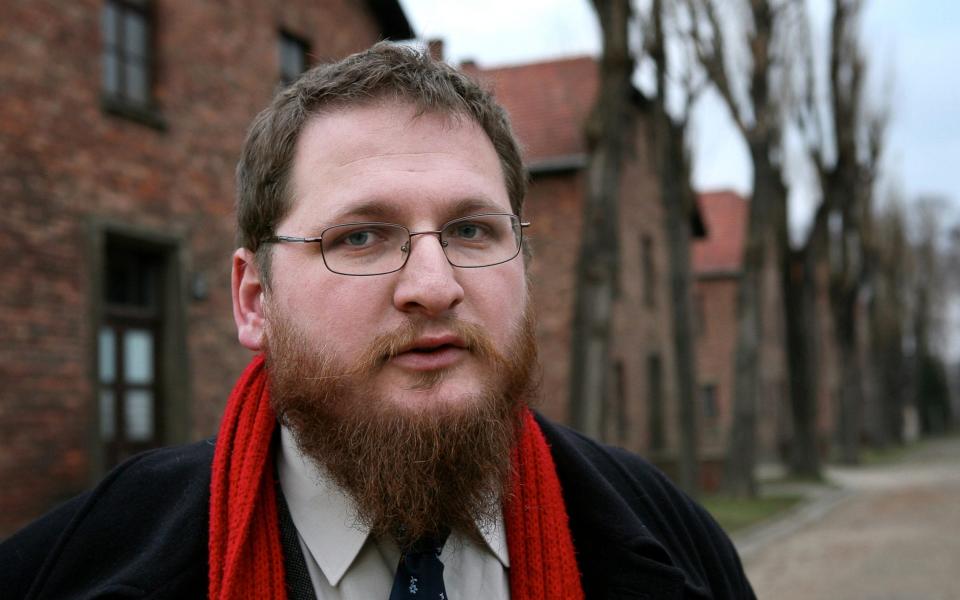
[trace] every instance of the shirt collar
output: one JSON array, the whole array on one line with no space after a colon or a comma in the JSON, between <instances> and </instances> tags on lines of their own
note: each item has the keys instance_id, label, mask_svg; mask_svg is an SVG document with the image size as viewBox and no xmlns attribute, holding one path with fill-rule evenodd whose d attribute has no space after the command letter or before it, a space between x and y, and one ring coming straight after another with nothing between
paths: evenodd
<instances>
[{"instance_id":1,"label":"shirt collar","mask_svg":"<svg viewBox=\"0 0 960 600\"><path fill-rule=\"evenodd\" d=\"M357 521L354 501L311 460L301 454L288 428L281 426L281 450L278 454L278 473L281 487L297 531L330 584L336 586L359 554L369 534L369 529ZM502 509L492 525L479 528L488 551L492 552L505 568L510 567Z\"/></svg>"}]
</instances>

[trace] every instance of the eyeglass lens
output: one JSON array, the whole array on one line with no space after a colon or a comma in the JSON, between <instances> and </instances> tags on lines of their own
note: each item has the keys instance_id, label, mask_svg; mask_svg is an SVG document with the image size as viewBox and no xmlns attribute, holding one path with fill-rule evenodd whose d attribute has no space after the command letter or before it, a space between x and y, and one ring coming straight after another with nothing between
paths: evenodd
<instances>
[{"instance_id":1,"label":"eyeglass lens","mask_svg":"<svg viewBox=\"0 0 960 600\"><path fill-rule=\"evenodd\" d=\"M365 275L386 273L400 269L405 263L410 247L410 232L400 225L377 223L360 223L335 226L324 231L322 235L322 251L327 267L333 271L346 274ZM520 224L517 216L504 214L470 216L446 223L440 234L441 245L449 262L458 267L479 267L497 264L511 259L518 254L520 242Z\"/></svg>"}]
</instances>

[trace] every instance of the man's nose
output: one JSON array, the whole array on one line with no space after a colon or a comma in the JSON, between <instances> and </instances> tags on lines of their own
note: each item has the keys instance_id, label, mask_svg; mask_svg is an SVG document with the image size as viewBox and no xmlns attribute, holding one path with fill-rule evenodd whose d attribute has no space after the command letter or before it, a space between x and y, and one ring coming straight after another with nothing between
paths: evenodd
<instances>
[{"instance_id":1,"label":"man's nose","mask_svg":"<svg viewBox=\"0 0 960 600\"><path fill-rule=\"evenodd\" d=\"M397 309L406 312L415 312L431 317L440 316L456 307L463 300L464 291L457 279L457 269L450 264L445 255L438 235L419 235L411 238L407 250L409 254L406 265L399 273L399 278L394 293L394 303Z\"/></svg>"}]
</instances>

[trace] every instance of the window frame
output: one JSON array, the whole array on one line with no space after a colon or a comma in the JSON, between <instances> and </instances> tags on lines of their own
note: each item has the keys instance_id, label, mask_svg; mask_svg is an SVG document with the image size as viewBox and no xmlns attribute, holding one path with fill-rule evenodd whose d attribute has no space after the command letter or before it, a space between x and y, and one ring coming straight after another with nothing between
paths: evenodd
<instances>
[{"instance_id":1,"label":"window frame","mask_svg":"<svg viewBox=\"0 0 960 600\"><path fill-rule=\"evenodd\" d=\"M294 81L304 72L310 68L311 44L306 38L295 34L284 28L280 28L278 32L277 39L278 75L278 84L280 88L286 87ZM299 52L302 61L301 70L295 74L286 73L284 61L285 51L286 47L295 47Z\"/></svg>"},{"instance_id":2,"label":"window frame","mask_svg":"<svg viewBox=\"0 0 960 600\"><path fill-rule=\"evenodd\" d=\"M100 328L118 316L134 321L156 314L162 316L153 344L154 378L155 385L154 410L161 410L160 416L154 418L154 436L163 445L186 443L191 438L191 394L189 354L187 344L187 301L185 282L187 247L183 234L166 232L92 215L87 223L90 279L89 352L88 371L89 375L87 445L90 458L89 482L96 483L113 465L113 457L101 438L101 393ZM154 256L157 261L158 284L154 295L156 306L150 308L123 306L108 301L106 286L108 251L115 246L120 246ZM114 339L114 352L123 352L119 339Z\"/></svg>"},{"instance_id":3,"label":"window frame","mask_svg":"<svg viewBox=\"0 0 960 600\"><path fill-rule=\"evenodd\" d=\"M652 235L643 232L640 236L641 258L641 266L643 305L648 308L656 308L657 304L656 300L657 288L657 284L656 279L657 275L654 252L654 241Z\"/></svg>"},{"instance_id":4,"label":"window frame","mask_svg":"<svg viewBox=\"0 0 960 600\"><path fill-rule=\"evenodd\" d=\"M104 329L110 329L114 336L114 376L112 382L97 381L97 397L100 402L100 392L109 391L113 394L113 436L109 439L101 438L106 465L112 466L137 453L164 444L164 422L163 365L160 351L163 347L164 295L165 285L163 269L164 257L160 251L141 247L134 243L111 237L105 245L103 285L101 289L103 308L98 334ZM130 382L126 377L124 341L131 330L146 330L151 334L152 342L151 364L152 378L148 383ZM121 262L123 268L138 271L152 279L149 302L143 305L113 301L109 290L111 269ZM127 392L147 391L152 394L152 434L146 439L133 439L126 427Z\"/></svg>"},{"instance_id":5,"label":"window frame","mask_svg":"<svg viewBox=\"0 0 960 600\"><path fill-rule=\"evenodd\" d=\"M101 56L100 63L101 75L100 84L102 109L107 113L130 119L160 130L166 129L166 125L157 108L154 91L156 78L155 25L155 14L152 3L146 0L105 0L101 14ZM143 47L138 49L143 55L138 56L125 46L128 33L127 18L131 16L139 20L143 31ZM131 92L132 87L128 80L128 68L131 64L142 71L144 90L142 99L135 98ZM108 84L108 63L113 60L116 80L112 89ZM112 10L114 15L112 22L108 23L109 15Z\"/></svg>"}]
</instances>

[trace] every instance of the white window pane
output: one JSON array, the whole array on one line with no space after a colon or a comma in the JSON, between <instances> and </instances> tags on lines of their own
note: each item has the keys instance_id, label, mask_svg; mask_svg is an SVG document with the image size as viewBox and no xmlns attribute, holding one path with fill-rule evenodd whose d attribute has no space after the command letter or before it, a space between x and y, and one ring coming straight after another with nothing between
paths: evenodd
<instances>
[{"instance_id":1,"label":"white window pane","mask_svg":"<svg viewBox=\"0 0 960 600\"><path fill-rule=\"evenodd\" d=\"M279 41L279 55L281 79L284 81L291 81L295 79L305 70L306 66L305 48L303 44L293 39L281 34Z\"/></svg>"},{"instance_id":2,"label":"white window pane","mask_svg":"<svg viewBox=\"0 0 960 600\"><path fill-rule=\"evenodd\" d=\"M148 84L146 74L146 70L142 62L137 61L135 62L127 62L124 66L125 94L128 99L139 104L145 104L147 100L147 88Z\"/></svg>"},{"instance_id":3,"label":"white window pane","mask_svg":"<svg viewBox=\"0 0 960 600\"><path fill-rule=\"evenodd\" d=\"M116 374L116 338L115 331L108 327L102 327L99 334L98 354L99 368L99 378L102 383L111 383L115 380Z\"/></svg>"},{"instance_id":4,"label":"white window pane","mask_svg":"<svg viewBox=\"0 0 960 600\"><path fill-rule=\"evenodd\" d=\"M142 15L133 11L126 11L124 14L124 49L127 56L142 57L146 57L146 22Z\"/></svg>"},{"instance_id":5,"label":"white window pane","mask_svg":"<svg viewBox=\"0 0 960 600\"><path fill-rule=\"evenodd\" d=\"M147 390L128 390L125 395L125 401L124 426L126 439L132 441L148 441L154 437L153 400L152 392Z\"/></svg>"},{"instance_id":6,"label":"white window pane","mask_svg":"<svg viewBox=\"0 0 960 600\"><path fill-rule=\"evenodd\" d=\"M103 88L105 92L111 95L116 95L119 87L119 62L116 55L111 51L108 50L104 55L102 64L103 72Z\"/></svg>"},{"instance_id":7,"label":"white window pane","mask_svg":"<svg viewBox=\"0 0 960 600\"><path fill-rule=\"evenodd\" d=\"M303 58L300 46L294 42L286 40L282 44L282 55L281 59L285 71L290 74L299 74L303 69Z\"/></svg>"},{"instance_id":8,"label":"white window pane","mask_svg":"<svg viewBox=\"0 0 960 600\"><path fill-rule=\"evenodd\" d=\"M100 390L99 409L100 437L104 441L110 441L114 439L115 433L115 398L112 390Z\"/></svg>"},{"instance_id":9,"label":"white window pane","mask_svg":"<svg viewBox=\"0 0 960 600\"><path fill-rule=\"evenodd\" d=\"M117 22L118 12L112 2L107 2L102 13L102 31L104 46L109 48L116 43Z\"/></svg>"},{"instance_id":10,"label":"white window pane","mask_svg":"<svg viewBox=\"0 0 960 600\"><path fill-rule=\"evenodd\" d=\"M127 383L138 384L149 384L153 382L154 376L153 366L154 362L154 342L153 333L148 330L131 329L124 334L124 379Z\"/></svg>"}]
</instances>

